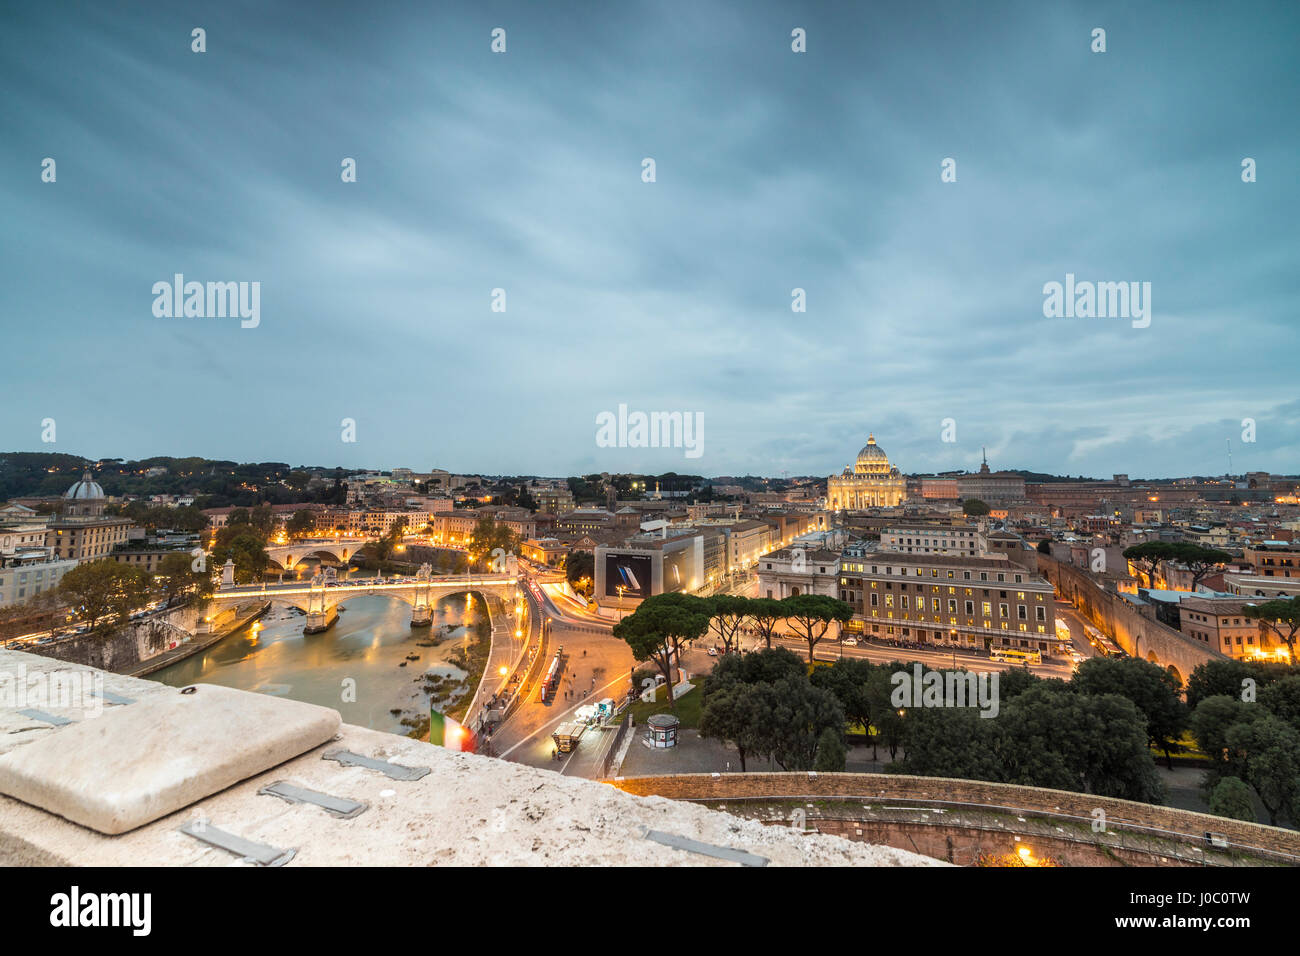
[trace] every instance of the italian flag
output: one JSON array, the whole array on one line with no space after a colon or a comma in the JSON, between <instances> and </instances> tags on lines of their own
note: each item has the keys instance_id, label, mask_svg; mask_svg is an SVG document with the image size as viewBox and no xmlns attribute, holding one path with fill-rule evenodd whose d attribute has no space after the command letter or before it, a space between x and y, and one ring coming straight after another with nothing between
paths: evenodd
<instances>
[{"instance_id":1,"label":"italian flag","mask_svg":"<svg viewBox=\"0 0 1300 956\"><path fill-rule=\"evenodd\" d=\"M431 708L429 743L460 752L475 752L474 734L460 723Z\"/></svg>"}]
</instances>

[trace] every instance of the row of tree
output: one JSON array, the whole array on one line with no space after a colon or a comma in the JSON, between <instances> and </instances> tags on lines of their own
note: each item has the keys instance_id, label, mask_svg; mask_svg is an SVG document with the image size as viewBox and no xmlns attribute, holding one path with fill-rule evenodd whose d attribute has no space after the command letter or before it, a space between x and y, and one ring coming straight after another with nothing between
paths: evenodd
<instances>
[{"instance_id":1,"label":"row of tree","mask_svg":"<svg viewBox=\"0 0 1300 956\"><path fill-rule=\"evenodd\" d=\"M1146 662L1099 659L1082 668L1072 681L1040 680L1022 668L1000 674L997 718L987 720L975 706L900 706L895 695L899 675L912 680L912 666L901 662L879 665L855 658L810 666L784 648L722 658L702 686L701 736L724 740L736 748L743 771L754 758L769 759L785 770L844 770L847 728L867 734L877 755L879 745L888 749L899 772L994 781L1090 793L1158 803L1164 796L1148 743L1178 726L1178 697L1161 668Z\"/></svg>"},{"instance_id":2,"label":"row of tree","mask_svg":"<svg viewBox=\"0 0 1300 956\"><path fill-rule=\"evenodd\" d=\"M1162 563L1170 561L1180 563L1193 572L1191 590L1195 591L1199 581L1233 558L1229 553L1188 542L1174 542L1152 541L1132 546L1123 550L1123 555L1146 579L1148 587L1152 587L1156 568Z\"/></svg>"},{"instance_id":3,"label":"row of tree","mask_svg":"<svg viewBox=\"0 0 1300 956\"><path fill-rule=\"evenodd\" d=\"M162 599L169 606L186 597L203 597L211 594L213 587L211 577L188 551L177 551L164 557L152 575L143 569L109 559L101 559L80 564L63 575L59 584L58 595L71 609L75 618L96 633L127 623L132 613L152 601Z\"/></svg>"},{"instance_id":4,"label":"row of tree","mask_svg":"<svg viewBox=\"0 0 1300 956\"><path fill-rule=\"evenodd\" d=\"M782 599L754 598L723 594L706 598L674 592L646 597L637 609L614 626L612 634L627 643L637 661L653 663L664 676L669 689L670 707L672 699L673 670L684 648L714 628L724 645L725 655L739 650L741 633L750 628L764 638L769 649L778 625L782 622L808 645L808 659L812 662L816 645L826 637L833 623L844 623L852 617L852 606L837 599L820 595L798 595Z\"/></svg>"}]
</instances>

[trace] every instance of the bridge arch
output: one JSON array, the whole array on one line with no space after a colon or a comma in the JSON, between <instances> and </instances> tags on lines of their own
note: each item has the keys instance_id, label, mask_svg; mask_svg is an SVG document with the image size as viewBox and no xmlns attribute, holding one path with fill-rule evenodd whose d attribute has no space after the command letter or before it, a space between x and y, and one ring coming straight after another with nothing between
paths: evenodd
<instances>
[{"instance_id":1,"label":"bridge arch","mask_svg":"<svg viewBox=\"0 0 1300 956\"><path fill-rule=\"evenodd\" d=\"M364 542L317 543L309 542L300 542L292 544L268 546L266 551L270 560L287 570L293 570L299 562L313 557L328 556L341 564L346 564L363 546Z\"/></svg>"}]
</instances>

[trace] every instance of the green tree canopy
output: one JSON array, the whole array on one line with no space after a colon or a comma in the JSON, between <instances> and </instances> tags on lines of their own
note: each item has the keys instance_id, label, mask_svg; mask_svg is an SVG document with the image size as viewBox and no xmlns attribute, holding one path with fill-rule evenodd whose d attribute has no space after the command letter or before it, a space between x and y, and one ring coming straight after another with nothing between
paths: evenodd
<instances>
[{"instance_id":1,"label":"green tree canopy","mask_svg":"<svg viewBox=\"0 0 1300 956\"><path fill-rule=\"evenodd\" d=\"M1295 644L1297 633L1300 629L1300 596L1291 598L1281 598L1257 604L1248 604L1243 607L1243 616L1261 622L1277 636L1280 642L1286 644L1289 660L1296 663Z\"/></svg>"},{"instance_id":2,"label":"green tree canopy","mask_svg":"<svg viewBox=\"0 0 1300 956\"><path fill-rule=\"evenodd\" d=\"M781 602L785 618L792 628L808 645L809 664L813 661L815 645L824 638L832 622L846 622L852 618L852 609L850 605L836 598L822 595L804 594L784 598Z\"/></svg>"},{"instance_id":3,"label":"green tree canopy","mask_svg":"<svg viewBox=\"0 0 1300 956\"><path fill-rule=\"evenodd\" d=\"M812 770L819 772L844 772L846 765L847 749L842 731L838 733L833 727L826 727L818 740L815 757Z\"/></svg>"},{"instance_id":4,"label":"green tree canopy","mask_svg":"<svg viewBox=\"0 0 1300 956\"><path fill-rule=\"evenodd\" d=\"M1147 733L1152 744L1163 749L1168 765L1172 767L1170 747L1187 726L1187 709L1180 696L1181 688L1176 677L1160 666L1138 658L1091 657L1080 664L1071 682L1076 689L1085 694L1118 694L1132 701L1147 720Z\"/></svg>"},{"instance_id":5,"label":"green tree canopy","mask_svg":"<svg viewBox=\"0 0 1300 956\"><path fill-rule=\"evenodd\" d=\"M701 598L678 593L665 593L644 599L634 612L614 625L613 635L627 643L638 661L652 661L665 677L670 708L675 709L675 702L672 695L673 667L679 659L681 649L707 632L710 620L707 606Z\"/></svg>"},{"instance_id":6,"label":"green tree canopy","mask_svg":"<svg viewBox=\"0 0 1300 956\"><path fill-rule=\"evenodd\" d=\"M1210 812L1215 815L1237 820L1253 823L1257 822L1250 787L1238 777L1224 777L1216 784L1210 793L1209 804Z\"/></svg>"}]
</instances>

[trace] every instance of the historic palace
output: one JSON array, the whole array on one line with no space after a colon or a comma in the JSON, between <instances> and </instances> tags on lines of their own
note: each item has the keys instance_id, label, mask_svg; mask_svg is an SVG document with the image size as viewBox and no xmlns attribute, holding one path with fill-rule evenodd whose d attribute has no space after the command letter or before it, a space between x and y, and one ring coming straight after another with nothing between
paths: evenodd
<instances>
[{"instance_id":1,"label":"historic palace","mask_svg":"<svg viewBox=\"0 0 1300 956\"><path fill-rule=\"evenodd\" d=\"M827 506L829 510L857 510L875 507L894 507L902 504L906 496L906 481L897 467L892 467L886 454L871 435L859 453L852 469L846 467L842 474L828 477Z\"/></svg>"}]
</instances>

